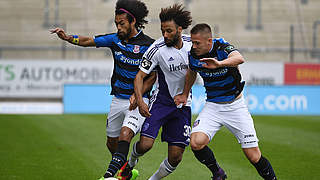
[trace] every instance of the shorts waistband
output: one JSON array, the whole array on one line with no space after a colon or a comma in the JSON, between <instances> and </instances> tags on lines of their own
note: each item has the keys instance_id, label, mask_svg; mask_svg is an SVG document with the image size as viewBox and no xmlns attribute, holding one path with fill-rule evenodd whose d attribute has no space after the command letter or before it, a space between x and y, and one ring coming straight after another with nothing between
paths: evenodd
<instances>
[{"instance_id":1,"label":"shorts waistband","mask_svg":"<svg viewBox=\"0 0 320 180\"><path fill-rule=\"evenodd\" d=\"M238 95L235 99L231 101L221 102L214 102L212 103L221 104L230 104L238 100L242 97L242 94Z\"/></svg>"}]
</instances>

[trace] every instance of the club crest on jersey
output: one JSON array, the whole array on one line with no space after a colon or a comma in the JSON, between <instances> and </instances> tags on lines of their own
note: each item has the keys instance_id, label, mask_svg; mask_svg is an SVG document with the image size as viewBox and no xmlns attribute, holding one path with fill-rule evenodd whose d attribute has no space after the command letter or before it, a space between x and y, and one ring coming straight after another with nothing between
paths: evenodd
<instances>
[{"instance_id":1,"label":"club crest on jersey","mask_svg":"<svg viewBox=\"0 0 320 180\"><path fill-rule=\"evenodd\" d=\"M134 52L135 53L139 53L140 51L140 46L138 45L134 45L133 53Z\"/></svg>"}]
</instances>

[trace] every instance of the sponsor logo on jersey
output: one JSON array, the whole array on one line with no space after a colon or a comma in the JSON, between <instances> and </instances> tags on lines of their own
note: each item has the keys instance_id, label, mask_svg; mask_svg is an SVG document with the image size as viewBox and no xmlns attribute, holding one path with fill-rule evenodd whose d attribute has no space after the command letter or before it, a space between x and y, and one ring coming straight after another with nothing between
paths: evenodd
<instances>
[{"instance_id":1,"label":"sponsor logo on jersey","mask_svg":"<svg viewBox=\"0 0 320 180\"><path fill-rule=\"evenodd\" d=\"M133 53L134 52L135 53L139 53L140 51L140 46L138 45L134 45Z\"/></svg>"},{"instance_id":2,"label":"sponsor logo on jersey","mask_svg":"<svg viewBox=\"0 0 320 180\"><path fill-rule=\"evenodd\" d=\"M144 57L142 61L141 65L144 69L149 70L152 64L152 62Z\"/></svg>"},{"instance_id":3,"label":"sponsor logo on jersey","mask_svg":"<svg viewBox=\"0 0 320 180\"><path fill-rule=\"evenodd\" d=\"M225 75L228 71L228 69L226 68L221 69L220 71L212 72L206 72L203 74L207 77L217 77Z\"/></svg>"},{"instance_id":4,"label":"sponsor logo on jersey","mask_svg":"<svg viewBox=\"0 0 320 180\"><path fill-rule=\"evenodd\" d=\"M180 64L175 66L174 64L170 64L169 67L169 71L171 72L176 71L180 71L186 69L188 69L188 65L186 64L180 63Z\"/></svg>"},{"instance_id":5,"label":"sponsor logo on jersey","mask_svg":"<svg viewBox=\"0 0 320 180\"><path fill-rule=\"evenodd\" d=\"M128 58L121 53L122 52L116 51L115 50L115 54L117 58L118 59L124 63L134 65L140 65L141 61L141 59L132 59Z\"/></svg>"},{"instance_id":6,"label":"sponsor logo on jersey","mask_svg":"<svg viewBox=\"0 0 320 180\"><path fill-rule=\"evenodd\" d=\"M174 58L172 57L170 57L168 61L174 61Z\"/></svg>"}]
</instances>

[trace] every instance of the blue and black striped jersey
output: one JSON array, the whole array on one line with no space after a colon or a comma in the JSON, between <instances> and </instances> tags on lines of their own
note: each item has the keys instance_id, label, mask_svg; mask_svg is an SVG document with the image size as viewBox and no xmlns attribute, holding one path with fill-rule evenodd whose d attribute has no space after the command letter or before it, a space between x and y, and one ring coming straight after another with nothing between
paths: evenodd
<instances>
[{"instance_id":1,"label":"blue and black striped jersey","mask_svg":"<svg viewBox=\"0 0 320 180\"><path fill-rule=\"evenodd\" d=\"M215 69L210 69L202 67L203 62L200 62L199 59L206 58L215 58L220 61L227 59L230 53L237 50L234 46L230 44L223 39L219 38L213 40L213 44L212 48L209 53L201 56L196 56L192 49L189 53L189 66L193 71L198 72L201 77L202 77L204 82L204 86L206 90L207 97L207 101L212 102L226 102L234 100L242 91L244 86L244 82L241 82L241 75L237 67L223 67Z\"/></svg>"},{"instance_id":2,"label":"blue and black striped jersey","mask_svg":"<svg viewBox=\"0 0 320 180\"><path fill-rule=\"evenodd\" d=\"M125 99L129 99L134 92L134 87L133 83L136 75L139 70L139 66L142 60L142 57L145 52L154 41L155 40L146 35L142 31L141 30L136 36L130 39L127 43L120 40L116 33L97 36L96 35L94 40L96 44L96 47L109 47L112 51L114 62L114 67L112 76L111 81L111 86L112 88L111 95L115 95L116 97ZM144 94L144 98L148 96L149 92Z\"/></svg>"}]
</instances>

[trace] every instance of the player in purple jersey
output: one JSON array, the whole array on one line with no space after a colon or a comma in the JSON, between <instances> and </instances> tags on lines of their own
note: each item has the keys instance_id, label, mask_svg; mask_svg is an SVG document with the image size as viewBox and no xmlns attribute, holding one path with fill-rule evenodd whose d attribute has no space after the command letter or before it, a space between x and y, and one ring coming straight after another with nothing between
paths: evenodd
<instances>
[{"instance_id":1,"label":"player in purple jersey","mask_svg":"<svg viewBox=\"0 0 320 180\"><path fill-rule=\"evenodd\" d=\"M210 26L206 24L196 24L191 31L192 48L189 55L189 64L190 68L187 73L186 78L186 82L183 93L175 97L176 104L186 103L188 94L196 78L196 72L203 78L207 96L207 102L194 123L191 134L191 147L195 157L209 169L213 175L212 180L222 180L226 179L226 175L224 171L218 164L211 149L207 146L219 129L224 126L234 134L240 144L245 155L257 170L261 177L267 180L276 180L275 174L271 165L267 159L261 155L252 118L249 112L242 96L242 91L244 84L241 80L241 76L237 66L245 61L244 59L234 46L230 44L221 38L217 39L212 39L212 35Z\"/></svg>"},{"instance_id":2,"label":"player in purple jersey","mask_svg":"<svg viewBox=\"0 0 320 180\"><path fill-rule=\"evenodd\" d=\"M185 10L181 5L176 4L166 8L162 8L160 14L162 37L152 44L144 55L143 60L140 66L140 70L137 75L134 82L135 88L135 94L141 115L147 117L145 122L142 127L140 138L138 142L134 144L132 152L128 162L129 169L136 165L138 158L151 149L161 127L162 131L161 138L168 143L168 157L161 163L159 168L148 180L156 180L164 178L174 171L182 159L183 153L185 148L189 143L191 116L191 108L190 110L191 101L190 94L188 103L184 106L176 106L173 100L174 96L182 92L185 77L188 67L188 52L191 47L190 37L182 34L183 29L185 29L192 23L190 12ZM142 94L143 80L147 75L156 70L158 79L157 87L150 101L150 112L148 105L142 99Z\"/></svg>"}]
</instances>

